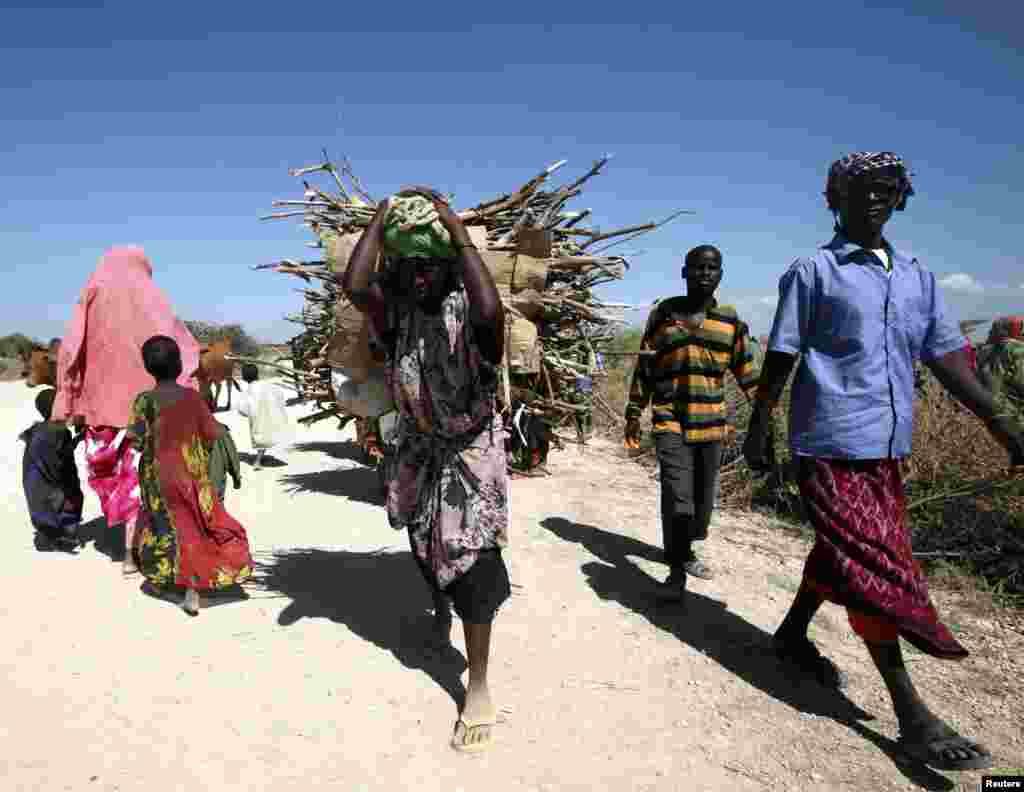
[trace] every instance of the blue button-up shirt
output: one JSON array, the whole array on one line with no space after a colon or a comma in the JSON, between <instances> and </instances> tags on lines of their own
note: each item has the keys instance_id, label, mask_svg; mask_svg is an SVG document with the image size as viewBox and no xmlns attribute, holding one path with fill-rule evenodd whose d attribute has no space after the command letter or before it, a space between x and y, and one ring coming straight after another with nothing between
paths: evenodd
<instances>
[{"instance_id":1,"label":"blue button-up shirt","mask_svg":"<svg viewBox=\"0 0 1024 792\"><path fill-rule=\"evenodd\" d=\"M837 459L875 459L904 457L911 452L914 391L914 359L928 361L962 348L967 342L948 314L933 274L913 258L887 245L892 267L888 272L877 255L849 242L841 233L812 257L798 259L780 279L778 304L768 350L802 356L791 391L790 441L794 454Z\"/></svg>"}]
</instances>

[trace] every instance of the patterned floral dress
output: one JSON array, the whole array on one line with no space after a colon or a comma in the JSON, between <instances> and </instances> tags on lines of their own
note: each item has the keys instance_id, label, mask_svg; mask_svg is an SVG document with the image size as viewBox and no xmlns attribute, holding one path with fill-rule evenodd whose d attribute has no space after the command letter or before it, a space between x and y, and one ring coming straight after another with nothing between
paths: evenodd
<instances>
[{"instance_id":1,"label":"patterned floral dress","mask_svg":"<svg viewBox=\"0 0 1024 792\"><path fill-rule=\"evenodd\" d=\"M428 314L418 308L392 313L386 333L375 333L372 342L387 359L387 380L400 417L395 473L388 486L387 511L392 527L408 529L411 545L423 569L432 572L436 586L443 589L472 567L481 551L500 549L506 545L509 516L505 443L506 433L495 413L496 367L482 356L468 319L468 298L463 288L446 297L438 314Z\"/></svg>"},{"instance_id":2,"label":"patterned floral dress","mask_svg":"<svg viewBox=\"0 0 1024 792\"><path fill-rule=\"evenodd\" d=\"M183 388L176 391L147 391L135 398L129 432L139 440L142 453L140 468L141 505L138 523L138 544L142 572L150 582L162 588L174 585L202 590L225 588L244 581L252 574L252 563L247 536L243 527L227 513L209 478L209 453L221 430L199 392Z\"/></svg>"}]
</instances>

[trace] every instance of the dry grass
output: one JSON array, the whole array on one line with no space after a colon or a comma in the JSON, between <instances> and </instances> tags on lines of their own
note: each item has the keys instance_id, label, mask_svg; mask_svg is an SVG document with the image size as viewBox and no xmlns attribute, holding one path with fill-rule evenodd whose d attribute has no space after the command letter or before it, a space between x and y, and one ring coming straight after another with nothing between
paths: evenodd
<instances>
[{"instance_id":1,"label":"dry grass","mask_svg":"<svg viewBox=\"0 0 1024 792\"><path fill-rule=\"evenodd\" d=\"M914 453L906 468L907 495L914 547L934 583L961 592L965 600L979 608L1010 605L1024 606L1024 481L1007 480L1008 453L992 439L980 421L948 396L930 373L925 372L915 409ZM724 450L720 505L728 508L769 512L788 521L796 529L806 532L786 442L789 388L785 393L775 421L777 472L768 476L753 476L741 458L741 448L750 409L730 378L726 380L730 416L734 429ZM632 365L610 371L597 387L618 414L623 415ZM621 426L595 413L595 423L610 434L621 434ZM640 457L641 464L655 465L653 453ZM645 433L650 431L649 416L644 418Z\"/></svg>"}]
</instances>

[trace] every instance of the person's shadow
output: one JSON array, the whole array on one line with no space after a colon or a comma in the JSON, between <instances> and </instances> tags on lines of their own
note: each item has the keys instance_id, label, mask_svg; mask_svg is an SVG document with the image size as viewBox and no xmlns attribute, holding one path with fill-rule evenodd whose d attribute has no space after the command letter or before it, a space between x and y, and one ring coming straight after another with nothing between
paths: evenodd
<instances>
[{"instance_id":1,"label":"person's shadow","mask_svg":"<svg viewBox=\"0 0 1024 792\"><path fill-rule=\"evenodd\" d=\"M286 467L288 463L267 453L263 455L262 463L262 467L267 468ZM252 467L258 457L256 453L248 452L239 452L238 455L240 462Z\"/></svg>"},{"instance_id":2,"label":"person's shadow","mask_svg":"<svg viewBox=\"0 0 1024 792\"><path fill-rule=\"evenodd\" d=\"M124 561L124 525L116 526L112 529L107 525L106 517L100 515L78 526L77 535L80 545L84 547L91 543L94 549L112 561L117 562Z\"/></svg>"},{"instance_id":3,"label":"person's shadow","mask_svg":"<svg viewBox=\"0 0 1024 792\"><path fill-rule=\"evenodd\" d=\"M278 624L287 627L305 618L325 618L345 626L361 638L389 652L407 668L424 672L447 692L460 710L466 693L460 677L466 666L465 659L452 645L440 650L430 645L433 623L431 594L410 552L348 552L308 548L280 550L256 559L251 586L256 589L289 598L290 602L278 618Z\"/></svg>"},{"instance_id":4,"label":"person's shadow","mask_svg":"<svg viewBox=\"0 0 1024 792\"><path fill-rule=\"evenodd\" d=\"M284 484L289 494L312 492L345 497L351 500L380 506L385 503L385 497L378 472L374 469L360 467L352 468L331 469L284 475L278 480Z\"/></svg>"},{"instance_id":5,"label":"person's shadow","mask_svg":"<svg viewBox=\"0 0 1024 792\"><path fill-rule=\"evenodd\" d=\"M299 452L317 452L322 453L334 459L357 462L367 465L367 456L360 445L350 440L333 442L321 441L312 441L296 443L291 450Z\"/></svg>"},{"instance_id":6,"label":"person's shadow","mask_svg":"<svg viewBox=\"0 0 1024 792\"><path fill-rule=\"evenodd\" d=\"M799 711L830 718L846 726L874 744L891 759L908 780L928 790L950 790L955 787L948 779L924 766L908 763L894 741L863 725L862 721L873 720L873 716L858 707L839 691L833 691L793 674L773 656L770 634L728 610L727 603L687 590L681 603L658 599L653 579L630 560L629 555L663 563L664 555L661 550L644 542L558 517L549 517L540 523L542 527L565 541L580 544L604 563L588 562L581 566L589 585L601 599L617 602L645 618L653 625L673 635L714 660L729 671L766 694Z\"/></svg>"}]
</instances>

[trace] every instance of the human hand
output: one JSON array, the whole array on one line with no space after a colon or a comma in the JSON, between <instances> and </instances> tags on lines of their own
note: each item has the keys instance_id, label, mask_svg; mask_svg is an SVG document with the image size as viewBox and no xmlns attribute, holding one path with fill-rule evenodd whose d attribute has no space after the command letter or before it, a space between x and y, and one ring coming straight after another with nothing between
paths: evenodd
<instances>
[{"instance_id":1,"label":"human hand","mask_svg":"<svg viewBox=\"0 0 1024 792\"><path fill-rule=\"evenodd\" d=\"M233 488L237 490L241 488L241 480L239 479L234 479L233 484Z\"/></svg>"},{"instance_id":2,"label":"human hand","mask_svg":"<svg viewBox=\"0 0 1024 792\"><path fill-rule=\"evenodd\" d=\"M641 447L640 441L642 433L639 419L635 418L627 419L624 434L624 448L629 451L638 451Z\"/></svg>"},{"instance_id":3,"label":"human hand","mask_svg":"<svg viewBox=\"0 0 1024 792\"><path fill-rule=\"evenodd\" d=\"M1010 456L1010 471L1024 473L1024 435L1015 421L1004 415L999 415L989 421L987 425L991 434L1008 452Z\"/></svg>"},{"instance_id":4,"label":"human hand","mask_svg":"<svg viewBox=\"0 0 1024 792\"><path fill-rule=\"evenodd\" d=\"M770 440L770 416L756 411L751 417L747 432L742 449L743 456L751 470L758 472L767 472L770 468L769 454Z\"/></svg>"}]
</instances>

